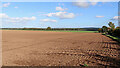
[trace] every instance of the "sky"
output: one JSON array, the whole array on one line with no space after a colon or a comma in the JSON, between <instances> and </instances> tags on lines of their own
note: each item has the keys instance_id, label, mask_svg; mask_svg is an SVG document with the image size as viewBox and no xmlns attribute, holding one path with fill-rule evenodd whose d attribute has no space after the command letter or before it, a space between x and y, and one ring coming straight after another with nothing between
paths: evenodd
<instances>
[{"instance_id":1,"label":"sky","mask_svg":"<svg viewBox=\"0 0 120 68\"><path fill-rule=\"evenodd\" d=\"M45 28L49 27L56 28L82 28L93 27L97 27L99 28L103 26L103 25L108 26L108 22L113 22L117 27L118 25L118 2L3 2L2 5L2 13L0 13L0 17L2 20L2 28Z\"/></svg>"}]
</instances>

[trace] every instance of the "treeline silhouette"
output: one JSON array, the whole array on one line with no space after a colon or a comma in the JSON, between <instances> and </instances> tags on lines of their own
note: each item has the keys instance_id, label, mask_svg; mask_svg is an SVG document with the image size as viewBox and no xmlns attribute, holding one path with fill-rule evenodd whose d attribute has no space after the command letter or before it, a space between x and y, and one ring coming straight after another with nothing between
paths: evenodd
<instances>
[{"instance_id":1,"label":"treeline silhouette","mask_svg":"<svg viewBox=\"0 0 120 68\"><path fill-rule=\"evenodd\" d=\"M69 30L82 31L96 31L100 28L54 28L49 27L45 28L2 28L2 30Z\"/></svg>"},{"instance_id":2,"label":"treeline silhouette","mask_svg":"<svg viewBox=\"0 0 120 68\"><path fill-rule=\"evenodd\" d=\"M115 37L120 37L120 27L115 27L114 23L110 22L108 23L109 27L105 26L101 26L103 27L98 29L98 30L100 33L104 33L108 35L117 36Z\"/></svg>"}]
</instances>

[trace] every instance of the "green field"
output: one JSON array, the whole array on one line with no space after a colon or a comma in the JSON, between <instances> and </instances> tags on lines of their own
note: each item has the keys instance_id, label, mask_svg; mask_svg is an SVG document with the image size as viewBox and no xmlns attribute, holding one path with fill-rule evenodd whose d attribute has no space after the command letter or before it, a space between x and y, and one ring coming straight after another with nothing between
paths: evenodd
<instances>
[{"instance_id":1,"label":"green field","mask_svg":"<svg viewBox=\"0 0 120 68\"><path fill-rule=\"evenodd\" d=\"M98 31L77 31L77 30L75 31L75 30L30 30L30 31L54 31L54 32L81 32L81 33L97 33ZM2 29L2 30L9 30L9 29ZM28 31L27 29L26 31ZM11 29L10 30L11 30Z\"/></svg>"},{"instance_id":2,"label":"green field","mask_svg":"<svg viewBox=\"0 0 120 68\"><path fill-rule=\"evenodd\" d=\"M62 30L56 30L56 32L84 32L91 33L95 33L99 31L74 31L70 30L72 31L68 30L69 31L65 30L66 31ZM51 29L50 31L52 31ZM54 29L53 31L55 31Z\"/></svg>"}]
</instances>

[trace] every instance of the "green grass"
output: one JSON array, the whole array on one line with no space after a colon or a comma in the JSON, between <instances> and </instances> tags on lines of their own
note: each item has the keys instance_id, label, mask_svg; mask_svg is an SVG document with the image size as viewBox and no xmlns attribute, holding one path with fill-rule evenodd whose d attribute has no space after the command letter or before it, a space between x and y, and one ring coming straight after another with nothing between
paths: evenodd
<instances>
[{"instance_id":1,"label":"green grass","mask_svg":"<svg viewBox=\"0 0 120 68\"><path fill-rule=\"evenodd\" d=\"M85 32L90 33L97 33L99 31L81 31L69 30L36 30L39 31L48 31L61 32L80 32L85 33L83 32L87 33ZM33 29L33 31L34 31L34 30Z\"/></svg>"},{"instance_id":2,"label":"green grass","mask_svg":"<svg viewBox=\"0 0 120 68\"><path fill-rule=\"evenodd\" d=\"M110 38L116 41L120 42L120 38L109 35L108 35L104 33L101 35L105 35Z\"/></svg>"},{"instance_id":3,"label":"green grass","mask_svg":"<svg viewBox=\"0 0 120 68\"><path fill-rule=\"evenodd\" d=\"M94 33L98 31L71 31L73 30L69 31L71 30L65 31L67 30L63 31L65 30L56 30L56 32L80 32L85 33L83 32L87 33L85 32L90 33ZM54 31L54 30L53 29L53 31Z\"/></svg>"},{"instance_id":4,"label":"green grass","mask_svg":"<svg viewBox=\"0 0 120 68\"><path fill-rule=\"evenodd\" d=\"M88 67L88 65L86 64L82 65L85 67Z\"/></svg>"}]
</instances>

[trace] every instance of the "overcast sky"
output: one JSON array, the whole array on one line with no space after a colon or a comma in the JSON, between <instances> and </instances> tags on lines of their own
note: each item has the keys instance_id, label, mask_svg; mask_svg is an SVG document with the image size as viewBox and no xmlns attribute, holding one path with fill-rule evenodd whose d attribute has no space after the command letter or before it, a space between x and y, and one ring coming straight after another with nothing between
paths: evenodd
<instances>
[{"instance_id":1,"label":"overcast sky","mask_svg":"<svg viewBox=\"0 0 120 68\"><path fill-rule=\"evenodd\" d=\"M0 13L0 19L1 17L3 21L2 23L2 27L5 28L18 28L22 27L31 28L45 28L49 26L53 28L74 28L91 27L102 27L104 25L108 26L107 25L109 21L112 21L117 27L118 25L118 21L117 23L118 17L118 2L6 2L2 3L2 13Z\"/></svg>"}]
</instances>

